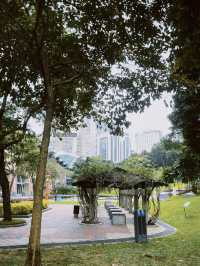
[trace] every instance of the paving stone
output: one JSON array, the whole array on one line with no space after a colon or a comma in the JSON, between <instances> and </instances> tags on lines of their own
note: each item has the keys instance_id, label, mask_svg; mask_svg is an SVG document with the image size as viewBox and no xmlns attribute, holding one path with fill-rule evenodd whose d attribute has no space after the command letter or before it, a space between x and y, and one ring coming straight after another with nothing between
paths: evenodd
<instances>
[{"instance_id":1,"label":"paving stone","mask_svg":"<svg viewBox=\"0 0 200 266\"><path fill-rule=\"evenodd\" d=\"M52 209L44 213L43 212L42 222L41 243L45 244L62 243L105 240L127 238L134 237L133 215L126 212L127 221L127 225L112 225L107 212L103 206L100 206L98 210L100 224L91 225L85 224L81 224L81 217L74 219L73 214L73 205L56 204L50 206ZM0 247L26 245L28 241L31 222L31 217L27 219L27 225L22 227L4 228L0 228ZM165 230L161 223L160 225L156 226L152 226L148 227L148 235L159 234Z\"/></svg>"}]
</instances>

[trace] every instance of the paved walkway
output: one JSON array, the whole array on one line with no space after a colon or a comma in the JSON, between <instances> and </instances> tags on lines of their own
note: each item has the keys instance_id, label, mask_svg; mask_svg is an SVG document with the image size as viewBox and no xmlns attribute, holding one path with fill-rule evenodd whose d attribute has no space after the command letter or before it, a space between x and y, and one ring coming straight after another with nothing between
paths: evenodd
<instances>
[{"instance_id":1,"label":"paved walkway","mask_svg":"<svg viewBox=\"0 0 200 266\"><path fill-rule=\"evenodd\" d=\"M42 224L41 243L44 244L85 243L96 241L97 242L103 241L106 242L129 240L133 240L134 234L133 216L126 211L127 221L127 225L112 225L109 218L107 213L104 207L99 207L99 216L100 224L92 225L81 224L81 218L77 219L74 219L73 214L73 205L56 204L49 207L52 209L44 213L43 214ZM5 228L0 228L0 247L15 247L27 245L30 228L31 218L27 219L27 225L21 227ZM147 230L150 237L155 236L160 236L174 232L173 228L170 227L162 223L152 226L148 226Z\"/></svg>"}]
</instances>

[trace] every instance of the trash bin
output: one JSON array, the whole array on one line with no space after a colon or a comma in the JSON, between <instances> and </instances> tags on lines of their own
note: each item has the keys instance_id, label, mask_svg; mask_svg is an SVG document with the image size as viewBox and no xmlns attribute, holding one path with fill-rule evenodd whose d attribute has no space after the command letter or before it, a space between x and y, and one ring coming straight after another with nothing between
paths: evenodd
<instances>
[{"instance_id":1,"label":"trash bin","mask_svg":"<svg viewBox=\"0 0 200 266\"><path fill-rule=\"evenodd\" d=\"M134 220L135 236L135 241L139 243L148 241L147 240L147 233L146 216L145 211L141 209L142 210L138 210L134 211Z\"/></svg>"},{"instance_id":2,"label":"trash bin","mask_svg":"<svg viewBox=\"0 0 200 266\"><path fill-rule=\"evenodd\" d=\"M78 218L80 206L78 205L74 205L74 211L73 209L74 218Z\"/></svg>"}]
</instances>

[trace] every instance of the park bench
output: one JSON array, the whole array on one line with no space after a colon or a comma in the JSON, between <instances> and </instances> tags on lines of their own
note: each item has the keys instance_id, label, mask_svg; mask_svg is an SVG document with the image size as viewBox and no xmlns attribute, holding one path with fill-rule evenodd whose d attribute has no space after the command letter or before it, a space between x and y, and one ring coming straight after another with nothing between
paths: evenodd
<instances>
[{"instance_id":1,"label":"park bench","mask_svg":"<svg viewBox=\"0 0 200 266\"><path fill-rule=\"evenodd\" d=\"M126 223L126 216L119 207L115 206L110 202L105 202L105 204L104 205L108 213L111 220L111 223L114 225L125 225Z\"/></svg>"},{"instance_id":2,"label":"park bench","mask_svg":"<svg viewBox=\"0 0 200 266\"><path fill-rule=\"evenodd\" d=\"M112 212L111 217L111 223L114 225L125 225L126 223L126 216L122 211L120 212Z\"/></svg>"},{"instance_id":3,"label":"park bench","mask_svg":"<svg viewBox=\"0 0 200 266\"><path fill-rule=\"evenodd\" d=\"M118 212L122 212L123 211L118 208L110 208L108 211L109 216L111 217L112 213Z\"/></svg>"}]
</instances>

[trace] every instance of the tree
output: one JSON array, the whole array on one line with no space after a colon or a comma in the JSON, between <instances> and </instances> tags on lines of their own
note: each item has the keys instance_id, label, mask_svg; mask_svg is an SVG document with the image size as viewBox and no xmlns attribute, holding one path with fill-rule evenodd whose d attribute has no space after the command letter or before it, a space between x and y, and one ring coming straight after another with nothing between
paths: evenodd
<instances>
[{"instance_id":1,"label":"tree","mask_svg":"<svg viewBox=\"0 0 200 266\"><path fill-rule=\"evenodd\" d=\"M18 175L27 176L31 177L33 182L35 178L37 167L39 152L39 141L35 135L28 133L30 134L26 134L21 142L13 145L7 150L6 163L6 169L7 173L12 174L13 177L10 183L10 192L14 181L14 178Z\"/></svg>"},{"instance_id":2,"label":"tree","mask_svg":"<svg viewBox=\"0 0 200 266\"><path fill-rule=\"evenodd\" d=\"M134 2L130 1L112 2L80 1L75 4L74 1L62 1L38 1L25 3L20 1L12 2L2 2L11 13L11 7L17 13L9 28L17 29L26 50L21 50L28 60L27 64L37 76L37 83L39 87L38 98L42 106L40 111L44 117L44 129L36 179L33 214L28 253L26 265L41 265L40 250L40 233L42 193L44 181L50 133L52 126L67 130L77 126L84 116L95 114L99 121L104 120L110 127L120 133L123 125L127 126L126 117L126 111L136 111L143 110L145 106L150 104L152 98L159 97L161 93L166 87L166 71L160 55L163 49L163 41L160 37L161 30L153 20L149 3ZM121 73L113 77L111 65L117 65ZM134 63L134 72L124 65L130 60ZM107 104L107 108L102 108L102 100ZM106 113L106 118L102 115Z\"/></svg>"},{"instance_id":3,"label":"tree","mask_svg":"<svg viewBox=\"0 0 200 266\"><path fill-rule=\"evenodd\" d=\"M181 156L179 163L177 167L180 177L181 175L182 180L184 183L188 183L188 185L191 185L192 189L192 190L195 194L199 193L200 189L200 157L199 155L195 153L195 154L189 149L186 146Z\"/></svg>"},{"instance_id":4,"label":"tree","mask_svg":"<svg viewBox=\"0 0 200 266\"><path fill-rule=\"evenodd\" d=\"M199 97L200 97L200 93L199 89L194 89L192 90L185 90L178 93L174 96L174 101L173 110L169 117L172 123L173 127L173 132L183 136L183 146L177 169L179 170L179 174L182 178L183 182L186 182L192 184L192 188L194 192L198 192L199 174L200 172L199 165L200 143L199 145L200 137L200 123L199 118L200 112L199 108L200 104Z\"/></svg>"},{"instance_id":5,"label":"tree","mask_svg":"<svg viewBox=\"0 0 200 266\"><path fill-rule=\"evenodd\" d=\"M173 125L173 128L174 132L178 132L178 133L182 134L184 142L185 145L189 147L189 149L191 149L193 153L198 154L200 153L200 118L199 120L200 110L199 108L200 104L200 93L199 89L195 89L197 90L185 90L175 95L174 98L173 112L172 113L169 117Z\"/></svg>"},{"instance_id":6,"label":"tree","mask_svg":"<svg viewBox=\"0 0 200 266\"><path fill-rule=\"evenodd\" d=\"M154 1L154 7L152 7L152 11L159 21L163 23L166 38L165 38L169 51L169 68L172 79L176 82L177 88L174 98L174 110L171 116L171 120L174 126L183 136L185 143L193 153L199 154L200 150L199 139L200 138L199 131L200 127L199 114L199 99L200 91L199 87L200 75L200 59L198 55L200 50L200 5L195 1L183 1L179 0L175 2L170 0L168 1L158 1Z\"/></svg>"},{"instance_id":7,"label":"tree","mask_svg":"<svg viewBox=\"0 0 200 266\"><path fill-rule=\"evenodd\" d=\"M168 58L169 68L172 79L176 82L178 88L177 93L185 88L189 89L189 88L193 89L198 87L199 83L200 69L200 61L198 56L200 47L200 31L199 33L200 25L200 20L199 16L200 12L200 5L194 0L190 1L186 1L178 0L175 2L170 0L164 1L156 0L151 7L152 13L154 18L157 22L163 29L162 34L163 39L165 39L165 47L168 52L169 57Z\"/></svg>"},{"instance_id":8,"label":"tree","mask_svg":"<svg viewBox=\"0 0 200 266\"><path fill-rule=\"evenodd\" d=\"M158 144L154 145L154 146L148 156L152 163L155 167L168 167L173 165L179 158L181 151L181 144L173 141L169 139L164 139Z\"/></svg>"},{"instance_id":9,"label":"tree","mask_svg":"<svg viewBox=\"0 0 200 266\"><path fill-rule=\"evenodd\" d=\"M68 170L67 170L63 167L53 158L48 158L47 165L47 171L46 169L47 175L51 176L50 177L53 185L53 189L56 190L56 188L63 185L65 178L67 175L70 176L72 175L72 172Z\"/></svg>"},{"instance_id":10,"label":"tree","mask_svg":"<svg viewBox=\"0 0 200 266\"><path fill-rule=\"evenodd\" d=\"M120 164L121 167L131 173L132 173L147 177L148 178L152 178L152 177L154 174L154 169L151 162L147 156L139 155L131 155L131 156Z\"/></svg>"},{"instance_id":11,"label":"tree","mask_svg":"<svg viewBox=\"0 0 200 266\"><path fill-rule=\"evenodd\" d=\"M7 149L11 149L13 145L19 143L23 138L27 130L28 121L35 113L35 111L40 109L40 102L36 98L39 94L39 87L36 83L38 77L36 73L32 71L30 62L27 56L27 47L21 33L16 25L21 12L16 8L16 2L1 1L0 6L1 17L0 24L0 45L1 49L0 60L0 137L0 184L2 189L3 205L3 210L4 219L9 221L12 219L11 214L9 182L6 171L6 163L5 158Z\"/></svg>"},{"instance_id":12,"label":"tree","mask_svg":"<svg viewBox=\"0 0 200 266\"><path fill-rule=\"evenodd\" d=\"M112 171L114 167L112 163L108 161L104 161L97 157L88 157L85 161L81 161L76 163L74 167L74 171L73 178L79 182L84 181L85 185L79 187L79 194L83 211L83 223L90 223L88 224L98 223L97 208L98 204L97 197L98 193L100 193L104 187L103 181L105 177L112 178ZM88 185L90 181L94 182L95 186Z\"/></svg>"}]
</instances>

